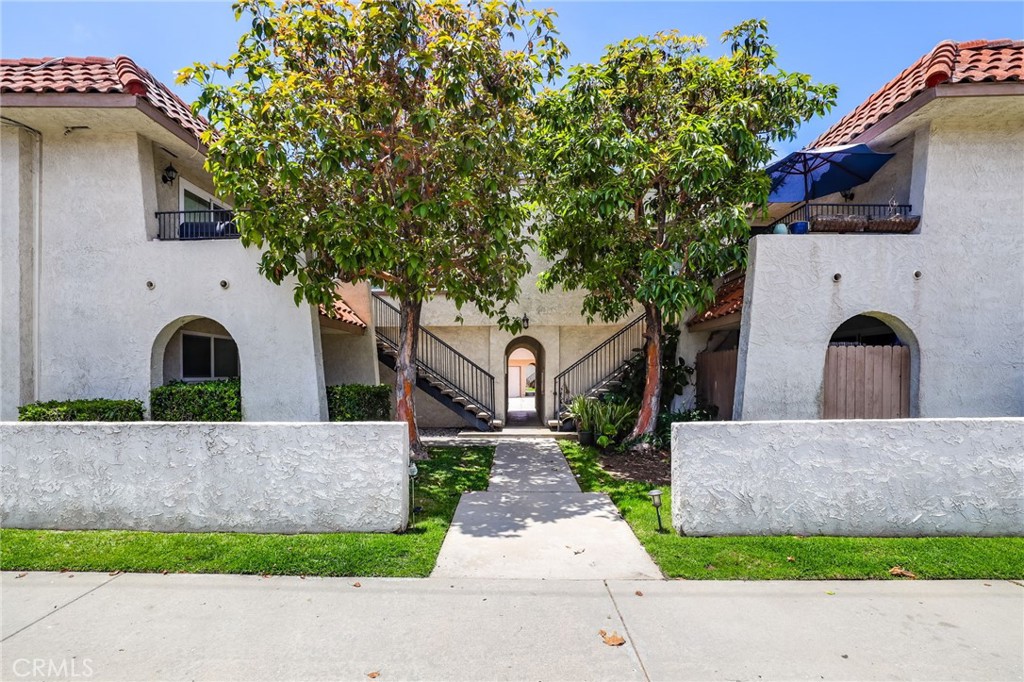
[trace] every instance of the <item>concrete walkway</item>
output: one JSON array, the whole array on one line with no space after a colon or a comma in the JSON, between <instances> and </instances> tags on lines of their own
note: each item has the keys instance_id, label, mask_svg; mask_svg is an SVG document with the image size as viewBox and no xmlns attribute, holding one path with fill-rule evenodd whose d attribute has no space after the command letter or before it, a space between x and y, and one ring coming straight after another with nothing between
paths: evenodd
<instances>
[{"instance_id":1,"label":"concrete walkway","mask_svg":"<svg viewBox=\"0 0 1024 682\"><path fill-rule=\"evenodd\" d=\"M1024 586L1004 581L765 582L661 581L529 581L525 580L314 578L245 576L104 574L4 573L0 578L3 599L0 679L179 680L475 680L982 680L1020 680L1024 675ZM600 630L623 637L623 646L605 645Z\"/></svg>"},{"instance_id":2,"label":"concrete walkway","mask_svg":"<svg viewBox=\"0 0 1024 682\"><path fill-rule=\"evenodd\" d=\"M488 490L463 494L440 552L433 576L449 578L575 579L658 579L662 575L606 493L582 493L558 445L551 439L500 441L496 449Z\"/></svg>"}]
</instances>

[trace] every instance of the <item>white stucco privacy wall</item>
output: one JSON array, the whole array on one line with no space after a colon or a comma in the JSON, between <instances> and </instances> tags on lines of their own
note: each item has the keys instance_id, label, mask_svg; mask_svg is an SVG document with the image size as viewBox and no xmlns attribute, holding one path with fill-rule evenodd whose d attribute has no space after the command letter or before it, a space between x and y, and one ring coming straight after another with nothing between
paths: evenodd
<instances>
[{"instance_id":1,"label":"white stucco privacy wall","mask_svg":"<svg viewBox=\"0 0 1024 682\"><path fill-rule=\"evenodd\" d=\"M988 419L942 419L677 423L672 438L672 522L681 535L840 535L853 536L1024 535L1024 418L996 418Z\"/></svg>"},{"instance_id":2,"label":"white stucco privacy wall","mask_svg":"<svg viewBox=\"0 0 1024 682\"><path fill-rule=\"evenodd\" d=\"M278 533L366 531L393 532L406 528L409 508L408 445L403 424L388 422L336 423L177 423L155 422L113 423L0 423L0 485L3 527L58 529L122 529L160 531L209 531Z\"/></svg>"}]
</instances>

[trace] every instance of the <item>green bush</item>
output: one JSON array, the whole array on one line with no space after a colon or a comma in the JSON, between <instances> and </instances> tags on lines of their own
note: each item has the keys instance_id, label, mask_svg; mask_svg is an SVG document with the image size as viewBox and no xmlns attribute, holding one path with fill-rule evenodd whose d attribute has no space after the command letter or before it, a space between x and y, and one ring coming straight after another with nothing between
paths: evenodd
<instances>
[{"instance_id":1,"label":"green bush","mask_svg":"<svg viewBox=\"0 0 1024 682\"><path fill-rule=\"evenodd\" d=\"M137 400L118 400L101 398L60 401L40 402L19 406L19 421L59 422L78 421L142 421L144 417L144 410L142 402Z\"/></svg>"},{"instance_id":2,"label":"green bush","mask_svg":"<svg viewBox=\"0 0 1024 682\"><path fill-rule=\"evenodd\" d=\"M639 409L635 404L602 402L597 402L595 431L598 446L606 448L618 443L627 435L636 422Z\"/></svg>"},{"instance_id":3,"label":"green bush","mask_svg":"<svg viewBox=\"0 0 1024 682\"><path fill-rule=\"evenodd\" d=\"M329 417L330 421L341 422L364 421L389 421L391 417L391 387L387 385L374 385L348 384L327 387L327 397Z\"/></svg>"},{"instance_id":4,"label":"green bush","mask_svg":"<svg viewBox=\"0 0 1024 682\"><path fill-rule=\"evenodd\" d=\"M236 379L229 380L214 380L195 383L188 383L177 381L151 390L151 412L153 421L208 421L235 422L242 421L240 380Z\"/></svg>"},{"instance_id":5,"label":"green bush","mask_svg":"<svg viewBox=\"0 0 1024 682\"><path fill-rule=\"evenodd\" d=\"M716 419L718 414L718 407L700 404L694 409L676 412L662 412L657 415L655 431L655 444L659 447L666 448L670 446L672 425L678 422L686 422L709 421Z\"/></svg>"}]
</instances>

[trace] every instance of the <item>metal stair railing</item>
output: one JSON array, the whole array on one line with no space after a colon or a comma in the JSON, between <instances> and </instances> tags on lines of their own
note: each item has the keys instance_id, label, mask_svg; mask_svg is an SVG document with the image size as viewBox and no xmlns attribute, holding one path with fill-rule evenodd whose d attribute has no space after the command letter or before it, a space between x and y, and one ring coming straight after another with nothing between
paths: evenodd
<instances>
[{"instance_id":1,"label":"metal stair railing","mask_svg":"<svg viewBox=\"0 0 1024 682\"><path fill-rule=\"evenodd\" d=\"M439 384L469 401L488 416L486 421L490 422L494 418L495 395L494 376L429 331L421 327L419 331L416 363L418 374L428 381ZM374 292L373 299L375 327L377 340L397 352L399 343L400 310Z\"/></svg>"},{"instance_id":2,"label":"metal stair railing","mask_svg":"<svg viewBox=\"0 0 1024 682\"><path fill-rule=\"evenodd\" d=\"M641 351L645 342L643 337L646 315L641 315L614 334L554 378L555 401L553 418L559 420L561 414L570 401L576 396L590 394L614 378L631 358Z\"/></svg>"}]
</instances>

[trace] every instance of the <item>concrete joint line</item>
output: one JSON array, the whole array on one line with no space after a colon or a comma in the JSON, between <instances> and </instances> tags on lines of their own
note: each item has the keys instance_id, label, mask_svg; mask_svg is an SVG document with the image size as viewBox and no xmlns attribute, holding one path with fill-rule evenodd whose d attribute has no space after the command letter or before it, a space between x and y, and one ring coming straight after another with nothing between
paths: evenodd
<instances>
[{"instance_id":1,"label":"concrete joint line","mask_svg":"<svg viewBox=\"0 0 1024 682\"><path fill-rule=\"evenodd\" d=\"M602 582L611 601L614 607L619 620L630 651L644 678L648 682L652 681L641 658L640 653L631 634L614 596L608 584L608 580L603 580Z\"/></svg>"},{"instance_id":2,"label":"concrete joint line","mask_svg":"<svg viewBox=\"0 0 1024 682\"><path fill-rule=\"evenodd\" d=\"M0 642L6 642L22 632L32 627L41 621L60 611L95 591L107 585L124 573L119 573L116 575L112 576L107 580L72 599L64 604L58 606L51 611L3 638Z\"/></svg>"},{"instance_id":3,"label":"concrete joint line","mask_svg":"<svg viewBox=\"0 0 1024 682\"><path fill-rule=\"evenodd\" d=\"M1020 587L1024 587L1024 582L1016 581L1018 580L1009 579L1008 582L1009 582Z\"/></svg>"}]
</instances>

